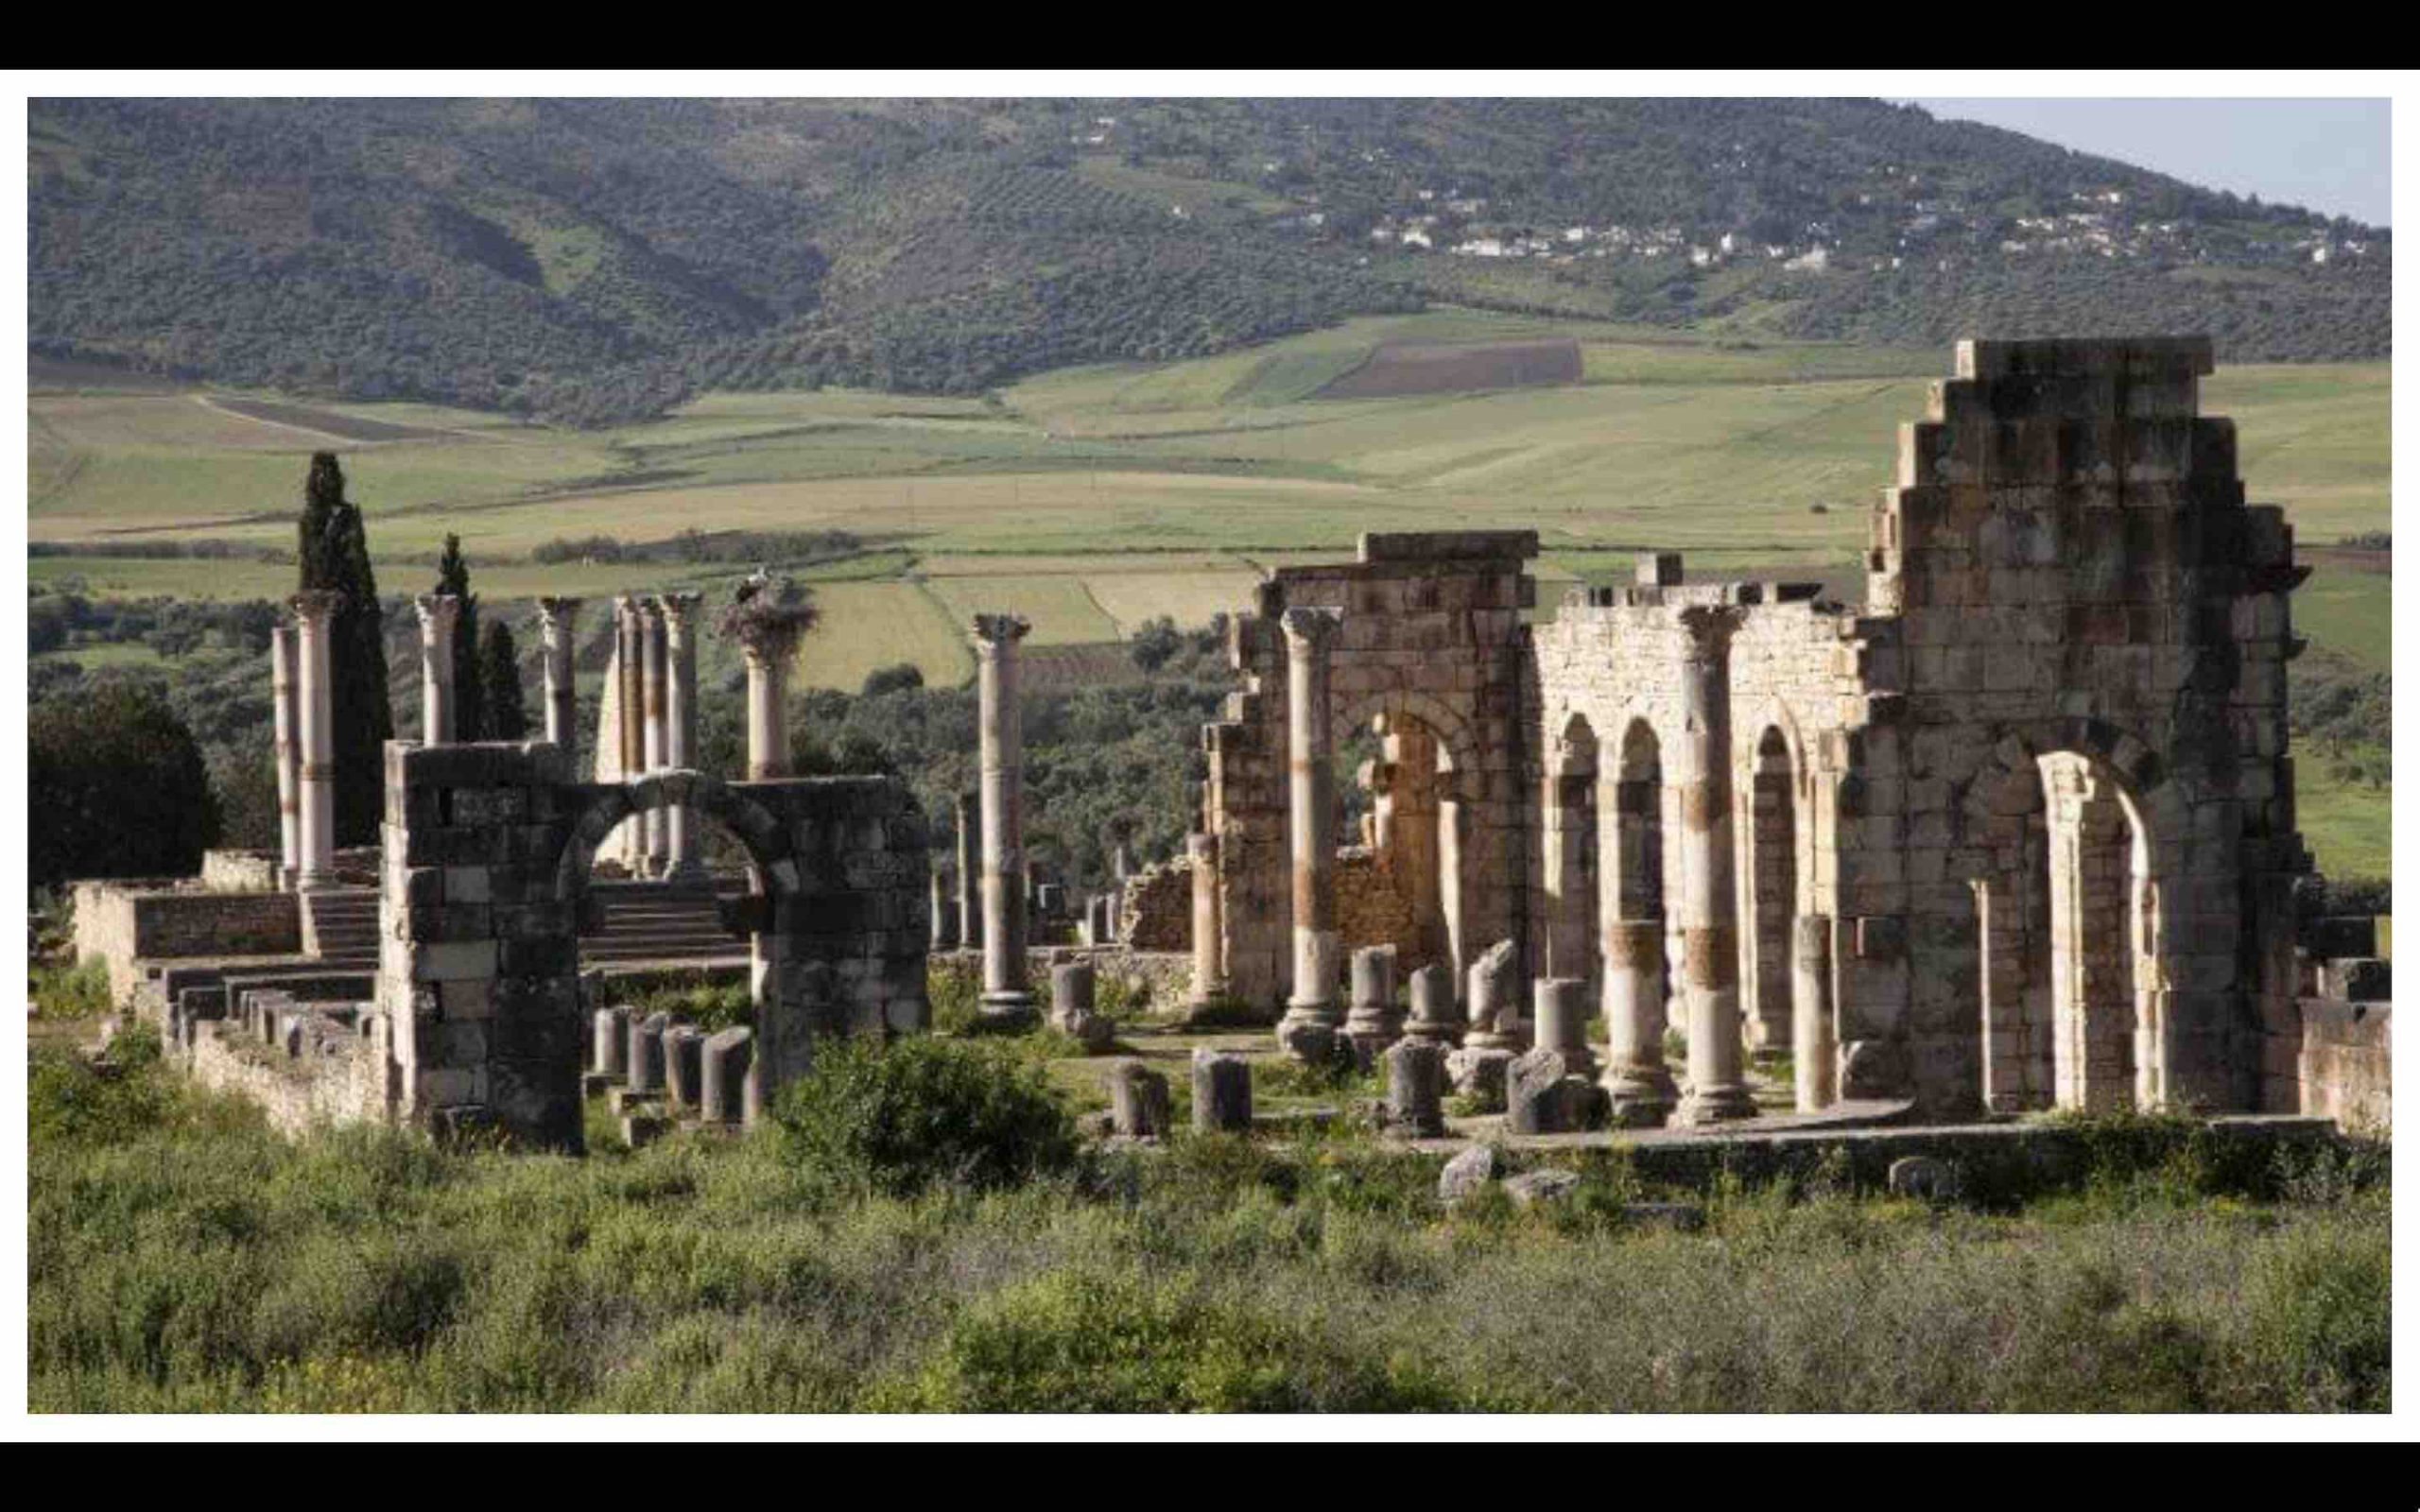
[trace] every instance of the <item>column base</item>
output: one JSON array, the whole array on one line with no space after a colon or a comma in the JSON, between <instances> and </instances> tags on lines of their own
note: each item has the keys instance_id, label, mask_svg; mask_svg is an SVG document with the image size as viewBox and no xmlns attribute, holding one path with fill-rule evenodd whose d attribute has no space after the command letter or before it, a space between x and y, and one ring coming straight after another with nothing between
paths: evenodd
<instances>
[{"instance_id":1,"label":"column base","mask_svg":"<svg viewBox=\"0 0 2420 1512\"><path fill-rule=\"evenodd\" d=\"M1700 1090L1693 1089L1683 1098L1674 1117L1674 1123L1684 1126L1698 1126L1755 1117L1759 1110L1749 1089L1743 1084L1730 1084Z\"/></svg>"},{"instance_id":2,"label":"column base","mask_svg":"<svg viewBox=\"0 0 2420 1512\"><path fill-rule=\"evenodd\" d=\"M1040 1015L1032 994L1024 991L984 992L978 1005L977 1027L982 1030L996 1031L1025 1028L1039 1022Z\"/></svg>"},{"instance_id":3,"label":"column base","mask_svg":"<svg viewBox=\"0 0 2420 1512\"><path fill-rule=\"evenodd\" d=\"M295 877L294 891L304 892L335 889L342 885L338 876L332 871L319 871L303 870Z\"/></svg>"},{"instance_id":4,"label":"column base","mask_svg":"<svg viewBox=\"0 0 2420 1512\"><path fill-rule=\"evenodd\" d=\"M1347 1014L1343 1026L1345 1034L1358 1043L1368 1044L1382 1050L1403 1037L1407 1016L1404 1012L1388 1008L1371 1008L1356 1007Z\"/></svg>"},{"instance_id":5,"label":"column base","mask_svg":"<svg viewBox=\"0 0 2420 1512\"><path fill-rule=\"evenodd\" d=\"M1607 1070L1599 1082L1608 1095L1613 1126L1628 1128L1657 1127L1666 1125L1679 1100L1677 1086L1668 1071L1661 1065Z\"/></svg>"},{"instance_id":6,"label":"column base","mask_svg":"<svg viewBox=\"0 0 2420 1512\"><path fill-rule=\"evenodd\" d=\"M1517 1054L1526 1048L1526 1038L1518 1032L1493 1029L1468 1032L1462 1039L1462 1048L1474 1050L1508 1050Z\"/></svg>"},{"instance_id":7,"label":"column base","mask_svg":"<svg viewBox=\"0 0 2420 1512\"><path fill-rule=\"evenodd\" d=\"M1343 1017L1335 1005L1289 1003L1275 1028L1275 1037L1281 1051L1307 1063L1325 1060L1334 1051Z\"/></svg>"}]
</instances>

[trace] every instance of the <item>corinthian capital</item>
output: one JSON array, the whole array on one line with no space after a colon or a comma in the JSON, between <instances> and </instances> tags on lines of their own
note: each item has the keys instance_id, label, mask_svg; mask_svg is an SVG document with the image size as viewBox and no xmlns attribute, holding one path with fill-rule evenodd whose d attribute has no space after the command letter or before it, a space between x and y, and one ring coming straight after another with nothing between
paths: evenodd
<instances>
[{"instance_id":1,"label":"corinthian capital","mask_svg":"<svg viewBox=\"0 0 2420 1512\"><path fill-rule=\"evenodd\" d=\"M1011 644L1027 636L1030 629L1029 622L1020 616L1001 613L978 613L972 618L972 635L977 649L989 653L1003 645Z\"/></svg>"},{"instance_id":2,"label":"corinthian capital","mask_svg":"<svg viewBox=\"0 0 2420 1512\"><path fill-rule=\"evenodd\" d=\"M1286 609L1280 617L1280 625L1292 647L1307 650L1324 649L1332 642L1341 627L1342 611L1337 609L1298 607Z\"/></svg>"},{"instance_id":3,"label":"corinthian capital","mask_svg":"<svg viewBox=\"0 0 2420 1512\"><path fill-rule=\"evenodd\" d=\"M1691 660L1723 655L1726 651L1732 637L1744 621L1746 612L1741 607L1727 605L1686 605L1674 610L1675 619L1685 636L1685 656Z\"/></svg>"}]
</instances>

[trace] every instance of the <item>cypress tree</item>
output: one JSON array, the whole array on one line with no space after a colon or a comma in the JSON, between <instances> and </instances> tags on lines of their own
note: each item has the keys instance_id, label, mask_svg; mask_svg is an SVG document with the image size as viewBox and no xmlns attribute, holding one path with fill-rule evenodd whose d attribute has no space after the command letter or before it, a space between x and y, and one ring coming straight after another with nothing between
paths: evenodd
<instances>
[{"instance_id":1,"label":"cypress tree","mask_svg":"<svg viewBox=\"0 0 2420 1512\"><path fill-rule=\"evenodd\" d=\"M476 598L470 591L468 567L460 550L458 536L449 533L445 538L434 593L456 595L460 601L453 646L455 683L455 739L465 742L495 738L488 713L488 702L483 686Z\"/></svg>"},{"instance_id":2,"label":"cypress tree","mask_svg":"<svg viewBox=\"0 0 2420 1512\"><path fill-rule=\"evenodd\" d=\"M299 542L300 588L337 592L343 600L332 618L330 651L334 747L336 761L335 839L341 846L375 844L383 818L384 745L394 733L381 610L359 507L344 498L345 481L335 454L322 452L313 455L307 479Z\"/></svg>"},{"instance_id":3,"label":"cypress tree","mask_svg":"<svg viewBox=\"0 0 2420 1512\"><path fill-rule=\"evenodd\" d=\"M527 738L528 725L515 642L508 625L500 620L487 626L479 649L488 740L517 741Z\"/></svg>"}]
</instances>

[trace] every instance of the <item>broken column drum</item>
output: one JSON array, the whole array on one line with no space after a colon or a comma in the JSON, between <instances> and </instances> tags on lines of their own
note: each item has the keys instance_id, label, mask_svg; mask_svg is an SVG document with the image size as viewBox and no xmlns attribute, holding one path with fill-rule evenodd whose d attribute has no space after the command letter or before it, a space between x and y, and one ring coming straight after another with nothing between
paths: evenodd
<instances>
[{"instance_id":1,"label":"broken column drum","mask_svg":"<svg viewBox=\"0 0 2420 1512\"><path fill-rule=\"evenodd\" d=\"M583 600L574 597L545 596L538 599L545 699L545 739L569 751L577 743L577 702L575 656L577 641L577 613Z\"/></svg>"},{"instance_id":2,"label":"broken column drum","mask_svg":"<svg viewBox=\"0 0 2420 1512\"><path fill-rule=\"evenodd\" d=\"M455 637L462 599L454 594L424 594L414 600L421 630L422 738L424 745L450 745L456 736Z\"/></svg>"}]
</instances>

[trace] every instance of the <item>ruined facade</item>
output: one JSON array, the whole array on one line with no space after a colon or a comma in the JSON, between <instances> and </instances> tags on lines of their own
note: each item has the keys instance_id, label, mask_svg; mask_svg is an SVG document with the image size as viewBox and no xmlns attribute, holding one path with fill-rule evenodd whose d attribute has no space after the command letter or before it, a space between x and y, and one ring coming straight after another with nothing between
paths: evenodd
<instances>
[{"instance_id":1,"label":"ruined facade","mask_svg":"<svg viewBox=\"0 0 2420 1512\"><path fill-rule=\"evenodd\" d=\"M2290 592L2303 578L2281 509L2245 504L2231 422L2198 412L2206 340L1962 342L1872 517L1864 607L1827 602L1817 584L1687 581L1678 556L1647 556L1631 584L1578 587L1540 610L1531 531L1365 535L1354 562L1280 568L1229 629L1241 689L1203 735L1207 774L1185 855L1098 898L1085 961L1151 985L1154 1004L1271 1022L1295 1054L1345 1042L1373 1058L1401 1036L1509 1060L1553 1057L1548 1092L1582 1070L1618 1125L1711 1124L1754 1115L1754 1080L1788 1060L1798 1109L1895 1104L1931 1120L2064 1108L2312 1111L2380 1125L2391 1120L2387 971L2371 921L2303 919L2286 700ZM571 772L573 599L544 599L548 742L448 745L443 688L429 679L428 742L390 744L381 853L340 856L328 842L326 594L297 597L294 635L275 640L285 846L251 870L285 890L237 902L223 891L79 889L78 928L147 991L196 1068L296 1111L500 1129L530 1144L578 1145L584 1095L624 1057L631 1097L698 1047L674 1025L586 1020L578 937L596 925L600 854L665 895L700 868L699 825L728 827L747 855L747 895L723 900L725 923L748 938L756 1043L707 1057L709 1084L746 1065L752 1105L803 1069L816 1035L925 1027L927 951L959 948L991 1028L1029 1024L1044 975L1027 936L1055 886L1031 887L1022 844L1021 619L977 615L979 790L959 795L956 865L931 868L925 817L894 778L790 779L783 680L807 613L753 583L720 626L748 654L748 782L694 772L694 596L619 600L595 782ZM450 600L422 604L427 664L449 667ZM185 969L140 959L199 943L233 959ZM1379 754L1348 777L1338 751L1355 730L1374 735ZM1340 785L1369 795L1361 833L1341 833Z\"/></svg>"},{"instance_id":2,"label":"ruined facade","mask_svg":"<svg viewBox=\"0 0 2420 1512\"><path fill-rule=\"evenodd\" d=\"M1533 625L1532 532L1364 536L1357 562L1280 569L1231 634L1245 690L1204 733L1210 769L1201 823L1217 871L1218 970L1233 996L1316 1014L1335 1000L1333 965L1355 940L1337 930L1335 858L1316 809L1334 800L1304 773L1334 761L1334 731L1366 723L1385 741L1370 773L1375 850L1406 884L1416 943L1404 963L1465 971L1496 941L1511 940L1528 977L1589 980L1616 1049L1605 1081L1618 1103L1668 1076L1655 1047L1668 1022L1689 1040L1684 1116L1702 1122L1745 1113L1736 1050L1793 1054L1800 1103L1906 1098L1929 1117L2071 1106L2263 1106L2265 1041L2290 1029L2301 996L2291 888L2309 865L2296 833L2285 714L2290 590L2303 578L2280 508L2246 506L2230 421L2198 413L2207 341L1966 341L1923 420L1902 427L1897 477L1874 512L1863 611L1821 601L1813 585L1683 582L1678 558L1649 558L1635 585L1577 590Z\"/></svg>"}]
</instances>

